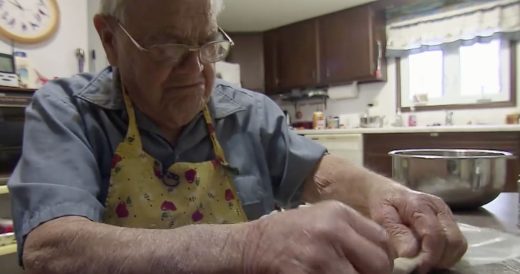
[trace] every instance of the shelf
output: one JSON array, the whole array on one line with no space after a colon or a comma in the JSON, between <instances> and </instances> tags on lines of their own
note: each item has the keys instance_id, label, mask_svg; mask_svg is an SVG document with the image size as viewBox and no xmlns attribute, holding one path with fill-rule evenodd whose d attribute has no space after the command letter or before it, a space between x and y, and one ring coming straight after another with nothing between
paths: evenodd
<instances>
[{"instance_id":1,"label":"shelf","mask_svg":"<svg viewBox=\"0 0 520 274\"><path fill-rule=\"evenodd\" d=\"M33 93L37 90L35 89L24 88L14 87L0 86L0 92L18 92Z\"/></svg>"},{"instance_id":2,"label":"shelf","mask_svg":"<svg viewBox=\"0 0 520 274\"><path fill-rule=\"evenodd\" d=\"M15 244L9 244L11 245L1 246L0 249L0 256L3 256L13 254L17 252L17 245Z\"/></svg>"},{"instance_id":3,"label":"shelf","mask_svg":"<svg viewBox=\"0 0 520 274\"><path fill-rule=\"evenodd\" d=\"M9 192L7 186L3 185L1 186L0 187L0 195L4 194L8 194Z\"/></svg>"}]
</instances>

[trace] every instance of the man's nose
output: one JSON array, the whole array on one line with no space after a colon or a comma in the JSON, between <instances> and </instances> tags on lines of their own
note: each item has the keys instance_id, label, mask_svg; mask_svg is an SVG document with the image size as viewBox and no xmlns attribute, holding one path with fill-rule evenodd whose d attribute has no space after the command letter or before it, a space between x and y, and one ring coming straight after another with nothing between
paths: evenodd
<instances>
[{"instance_id":1,"label":"man's nose","mask_svg":"<svg viewBox=\"0 0 520 274\"><path fill-rule=\"evenodd\" d=\"M202 72L203 68L203 64L200 59L200 51L196 50L194 51L188 51L185 55L182 60L177 67L177 70L180 71L187 73L198 73Z\"/></svg>"}]
</instances>

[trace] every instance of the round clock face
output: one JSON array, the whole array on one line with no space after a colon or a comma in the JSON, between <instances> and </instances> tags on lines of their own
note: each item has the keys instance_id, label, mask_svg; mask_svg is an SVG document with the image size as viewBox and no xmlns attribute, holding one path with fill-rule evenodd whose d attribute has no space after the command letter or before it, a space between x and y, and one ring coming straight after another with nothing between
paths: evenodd
<instances>
[{"instance_id":1,"label":"round clock face","mask_svg":"<svg viewBox=\"0 0 520 274\"><path fill-rule=\"evenodd\" d=\"M0 33L8 38L21 43L35 43L43 41L55 32L57 28L59 19L59 11L56 0L0 0Z\"/></svg>"}]
</instances>

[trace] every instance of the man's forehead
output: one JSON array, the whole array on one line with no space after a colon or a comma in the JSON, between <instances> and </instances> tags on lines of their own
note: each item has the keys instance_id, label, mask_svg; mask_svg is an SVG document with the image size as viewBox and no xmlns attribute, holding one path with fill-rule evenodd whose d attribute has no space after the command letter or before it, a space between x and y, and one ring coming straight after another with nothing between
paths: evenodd
<instances>
[{"instance_id":1,"label":"man's forehead","mask_svg":"<svg viewBox=\"0 0 520 274\"><path fill-rule=\"evenodd\" d=\"M214 2L210 0L127 0L128 2L126 6L127 15L129 20L142 20L143 16L152 17L157 17L176 16L183 15L195 17L208 17L206 16L214 17L212 3Z\"/></svg>"},{"instance_id":2,"label":"man's forehead","mask_svg":"<svg viewBox=\"0 0 520 274\"><path fill-rule=\"evenodd\" d=\"M213 37L218 33L218 29L215 17L211 13L211 1L207 0L149 0L145 1L139 0L139 1L129 8L127 15L128 22L135 31L142 42L156 42L181 41L199 42ZM151 2L147 5L143 5L143 2Z\"/></svg>"},{"instance_id":3,"label":"man's forehead","mask_svg":"<svg viewBox=\"0 0 520 274\"><path fill-rule=\"evenodd\" d=\"M213 40L217 39L219 35L218 28L215 23L215 25L203 27L190 27L179 25L172 26L159 28L153 31L149 31L145 37L143 37L143 42L150 43L182 43L193 44L199 42L204 42Z\"/></svg>"}]
</instances>

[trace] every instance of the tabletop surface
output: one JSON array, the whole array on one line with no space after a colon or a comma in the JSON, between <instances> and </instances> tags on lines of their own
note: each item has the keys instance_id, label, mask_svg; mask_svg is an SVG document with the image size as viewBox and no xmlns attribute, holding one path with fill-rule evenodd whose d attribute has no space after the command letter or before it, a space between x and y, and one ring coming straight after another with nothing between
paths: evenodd
<instances>
[{"instance_id":1,"label":"tabletop surface","mask_svg":"<svg viewBox=\"0 0 520 274\"><path fill-rule=\"evenodd\" d=\"M469 211L458 211L454 212L455 217L458 222L480 227L490 228L515 235L520 237L519 216L519 193L502 193L493 201L475 210ZM489 274L520 274L520 258L516 258L495 263L469 267L462 270L457 267L451 270L435 271L431 273L438 274L478 274L482 273Z\"/></svg>"},{"instance_id":2,"label":"tabletop surface","mask_svg":"<svg viewBox=\"0 0 520 274\"><path fill-rule=\"evenodd\" d=\"M472 211L459 211L454 212L455 217L458 222L469 224L474 226L491 228L510 233L515 234L520 236L519 217L519 193L501 193L496 199L480 208Z\"/></svg>"}]
</instances>

